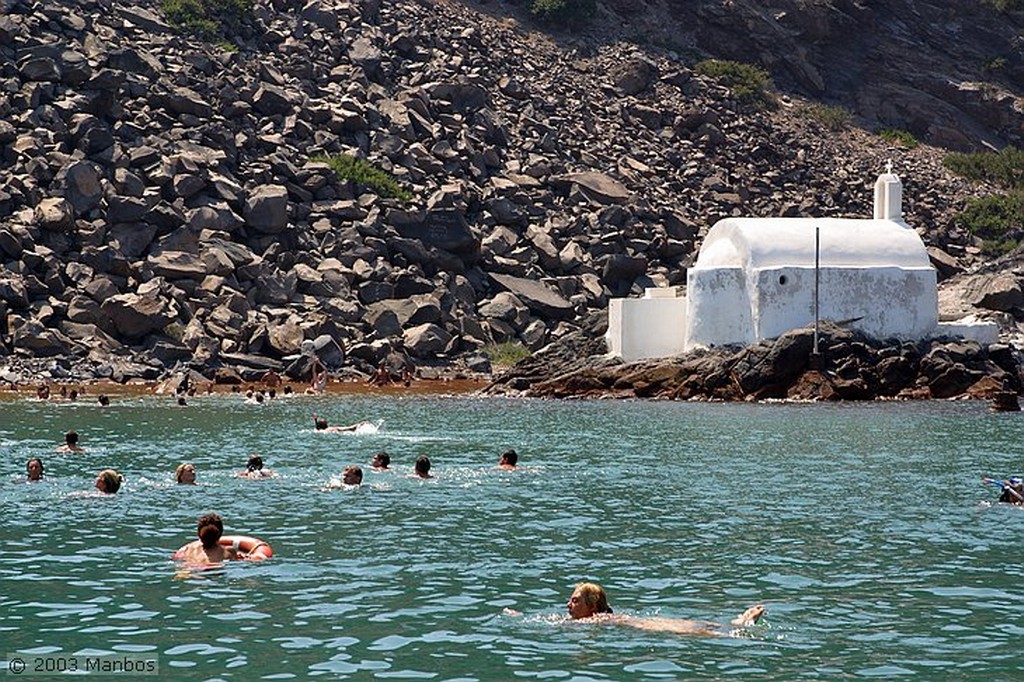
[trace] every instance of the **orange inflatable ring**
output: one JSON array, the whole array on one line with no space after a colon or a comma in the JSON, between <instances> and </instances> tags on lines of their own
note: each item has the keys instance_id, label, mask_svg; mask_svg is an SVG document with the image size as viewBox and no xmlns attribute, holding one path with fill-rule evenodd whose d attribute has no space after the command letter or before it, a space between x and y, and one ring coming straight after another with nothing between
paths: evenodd
<instances>
[{"instance_id":1,"label":"orange inflatable ring","mask_svg":"<svg viewBox=\"0 0 1024 682\"><path fill-rule=\"evenodd\" d=\"M241 535L226 535L221 537L219 542L222 546L233 547L243 555L241 558L256 561L267 559L273 556L273 548L266 542L254 537Z\"/></svg>"}]
</instances>

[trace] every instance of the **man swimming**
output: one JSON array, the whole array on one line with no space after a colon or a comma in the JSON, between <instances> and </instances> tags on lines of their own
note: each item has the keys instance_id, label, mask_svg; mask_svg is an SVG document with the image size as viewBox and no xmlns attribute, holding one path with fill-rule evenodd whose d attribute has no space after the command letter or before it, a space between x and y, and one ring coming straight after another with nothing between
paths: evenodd
<instances>
[{"instance_id":1,"label":"man swimming","mask_svg":"<svg viewBox=\"0 0 1024 682\"><path fill-rule=\"evenodd\" d=\"M375 471L390 471L389 467L390 463L390 455L383 451L379 451L372 456L372 466Z\"/></svg>"},{"instance_id":2,"label":"man swimming","mask_svg":"<svg viewBox=\"0 0 1024 682\"><path fill-rule=\"evenodd\" d=\"M206 514L198 519L197 526L197 534L199 539L183 546L175 553L174 558L196 566L221 563L226 560L239 558L239 553L236 547L220 545L220 540L223 534L223 523L221 517L216 514Z\"/></svg>"},{"instance_id":3,"label":"man swimming","mask_svg":"<svg viewBox=\"0 0 1024 682\"><path fill-rule=\"evenodd\" d=\"M430 474L431 464L430 458L424 455L419 457L418 457L414 464L414 476L423 479L435 478Z\"/></svg>"},{"instance_id":4,"label":"man swimming","mask_svg":"<svg viewBox=\"0 0 1024 682\"><path fill-rule=\"evenodd\" d=\"M84 453L85 449L78 445L79 439L79 435L76 431L72 430L65 433L65 443L57 447L56 451L64 453Z\"/></svg>"},{"instance_id":5,"label":"man swimming","mask_svg":"<svg viewBox=\"0 0 1024 682\"><path fill-rule=\"evenodd\" d=\"M237 473L236 477L255 479L269 478L277 475L270 469L264 469L264 462L258 454L254 454L249 457L246 470Z\"/></svg>"},{"instance_id":6,"label":"man swimming","mask_svg":"<svg viewBox=\"0 0 1024 682\"><path fill-rule=\"evenodd\" d=\"M510 449L501 454L498 465L498 468L506 470L516 470L517 466L518 456L514 449Z\"/></svg>"}]
</instances>

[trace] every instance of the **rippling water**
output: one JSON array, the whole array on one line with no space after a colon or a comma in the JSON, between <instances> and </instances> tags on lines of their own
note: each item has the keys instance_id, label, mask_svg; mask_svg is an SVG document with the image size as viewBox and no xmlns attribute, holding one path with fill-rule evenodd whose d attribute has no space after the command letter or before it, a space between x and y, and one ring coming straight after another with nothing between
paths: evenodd
<instances>
[{"instance_id":1,"label":"rippling water","mask_svg":"<svg viewBox=\"0 0 1024 682\"><path fill-rule=\"evenodd\" d=\"M999 491L981 485L979 476L1021 473L1021 416L989 413L982 404L753 405L479 400L470 398L336 396L280 400L261 408L216 396L179 409L152 398L124 398L110 406L0 401L0 444L4 478L0 493L0 659L12 653L158 655L161 675L182 679L286 679L312 676L419 679L671 679L744 675L780 678L932 676L1005 679L1024 673L1020 545L1024 510L989 503ZM768 605L768 617L734 637L702 638L564 621L565 603L575 581L602 582L617 613L727 620L754 602ZM194 519L211 510L225 517L226 532L255 535L274 544L275 558L260 564L241 562L184 577L168 556L194 537ZM309 414L316 409L336 424L369 418L386 420L378 435L315 434ZM117 496L78 496L106 466L121 470L129 480ZM233 478L251 452L259 452L280 477L260 482ZM361 489L324 490L322 486L353 462L368 472ZM34 485L16 483L30 455L45 458L48 482ZM81 432L85 455L55 455L53 446L70 427ZM173 486L173 468L183 460L196 463L202 487ZM415 457L429 455L438 478L426 482L407 477ZM509 473L493 468L500 451L514 446L526 469ZM369 455L380 448L392 453L394 473L370 473Z\"/></svg>"}]
</instances>

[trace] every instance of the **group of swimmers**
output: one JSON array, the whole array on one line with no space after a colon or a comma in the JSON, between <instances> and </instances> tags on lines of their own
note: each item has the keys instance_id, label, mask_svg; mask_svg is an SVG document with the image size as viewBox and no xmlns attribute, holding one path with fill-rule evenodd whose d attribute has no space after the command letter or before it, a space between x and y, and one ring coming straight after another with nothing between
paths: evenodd
<instances>
[{"instance_id":1,"label":"group of swimmers","mask_svg":"<svg viewBox=\"0 0 1024 682\"><path fill-rule=\"evenodd\" d=\"M277 475L272 469L266 467L262 457L257 454L251 454L247 461L246 468L237 472L236 477L257 480L271 478ZM98 475L95 482L95 487L100 493L111 494L117 493L125 480L124 476L114 469L104 469ZM197 485L197 468L192 462L184 462L177 466L174 473L176 483L180 485ZM32 457L26 464L26 482L37 482L43 480L45 469L42 459L38 457ZM342 486L360 486L363 479L363 469L356 465L349 465L342 471L341 480ZM415 460L412 477L423 479L432 479L430 458L422 454ZM371 467L375 472L390 472L391 456L386 451L377 451L371 457ZM517 470L518 455L514 449L508 449L500 455L497 467L504 470ZM65 434L65 443L57 448L57 452L86 452L78 443L78 434L72 430ZM340 487L332 482L324 487L329 488Z\"/></svg>"}]
</instances>

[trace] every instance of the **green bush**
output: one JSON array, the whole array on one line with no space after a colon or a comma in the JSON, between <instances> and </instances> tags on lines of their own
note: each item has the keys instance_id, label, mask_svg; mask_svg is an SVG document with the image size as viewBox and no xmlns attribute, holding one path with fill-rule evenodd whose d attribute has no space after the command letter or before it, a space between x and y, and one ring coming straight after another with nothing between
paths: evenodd
<instances>
[{"instance_id":1,"label":"green bush","mask_svg":"<svg viewBox=\"0 0 1024 682\"><path fill-rule=\"evenodd\" d=\"M878 131L878 135L884 140L893 144L909 149L916 148L919 144L918 140L908 131L897 129L886 128Z\"/></svg>"},{"instance_id":2,"label":"green bush","mask_svg":"<svg viewBox=\"0 0 1024 682\"><path fill-rule=\"evenodd\" d=\"M811 104L801 108L800 111L806 117L819 122L827 128L836 131L844 129L848 126L852 117L850 112L843 107L818 104Z\"/></svg>"},{"instance_id":3,"label":"green bush","mask_svg":"<svg viewBox=\"0 0 1024 682\"><path fill-rule=\"evenodd\" d=\"M484 347L483 352L490 360L493 365L505 367L509 367L530 356L531 352L520 343L516 342L507 342L499 344L491 344Z\"/></svg>"},{"instance_id":4,"label":"green bush","mask_svg":"<svg viewBox=\"0 0 1024 682\"><path fill-rule=\"evenodd\" d=\"M1010 11L1024 8L1024 0L983 0L984 3L989 5L999 11Z\"/></svg>"},{"instance_id":5,"label":"green bush","mask_svg":"<svg viewBox=\"0 0 1024 682\"><path fill-rule=\"evenodd\" d=\"M997 153L986 152L978 153L953 153L946 156L942 162L948 169L970 180L978 182L989 182L1007 189L1016 189L1024 186L1024 151L1011 147L1007 147Z\"/></svg>"},{"instance_id":6,"label":"green bush","mask_svg":"<svg viewBox=\"0 0 1024 682\"><path fill-rule=\"evenodd\" d=\"M525 346L518 342L505 342L498 344L491 344L484 347L483 352L491 361L493 365L502 366L511 366L523 359L529 357L531 353Z\"/></svg>"},{"instance_id":7,"label":"green bush","mask_svg":"<svg viewBox=\"0 0 1024 682\"><path fill-rule=\"evenodd\" d=\"M694 68L696 73L712 78L731 89L734 95L741 103L756 108L766 108L772 105L773 101L768 91L772 85L772 81L768 73L754 65L727 60L707 59L696 64Z\"/></svg>"},{"instance_id":8,"label":"green bush","mask_svg":"<svg viewBox=\"0 0 1024 682\"><path fill-rule=\"evenodd\" d=\"M236 31L239 27L253 11L253 0L161 0L161 9L170 24L181 32L209 41L216 41L228 34Z\"/></svg>"},{"instance_id":9,"label":"green bush","mask_svg":"<svg viewBox=\"0 0 1024 682\"><path fill-rule=\"evenodd\" d=\"M1004 57L994 57L986 61L983 66L984 70L991 72L1000 71L1004 71L1009 64L1008 60Z\"/></svg>"},{"instance_id":10,"label":"green bush","mask_svg":"<svg viewBox=\"0 0 1024 682\"><path fill-rule=\"evenodd\" d=\"M982 251L991 256L998 256L1009 252L1017 248L1024 233L1024 190L1018 189L1008 194L989 196L970 200L964 210L954 218L956 224L966 229L974 236L982 240Z\"/></svg>"},{"instance_id":11,"label":"green bush","mask_svg":"<svg viewBox=\"0 0 1024 682\"><path fill-rule=\"evenodd\" d=\"M411 201L412 195L389 173L376 167L364 160L348 154L339 154L331 157L323 156L314 157L313 161L318 161L326 163L334 170L338 178L343 181L350 181L369 189L386 198L396 198L403 202Z\"/></svg>"},{"instance_id":12,"label":"green bush","mask_svg":"<svg viewBox=\"0 0 1024 682\"><path fill-rule=\"evenodd\" d=\"M561 25L578 25L586 22L596 12L596 0L532 0L530 7L531 14L540 21Z\"/></svg>"}]
</instances>

